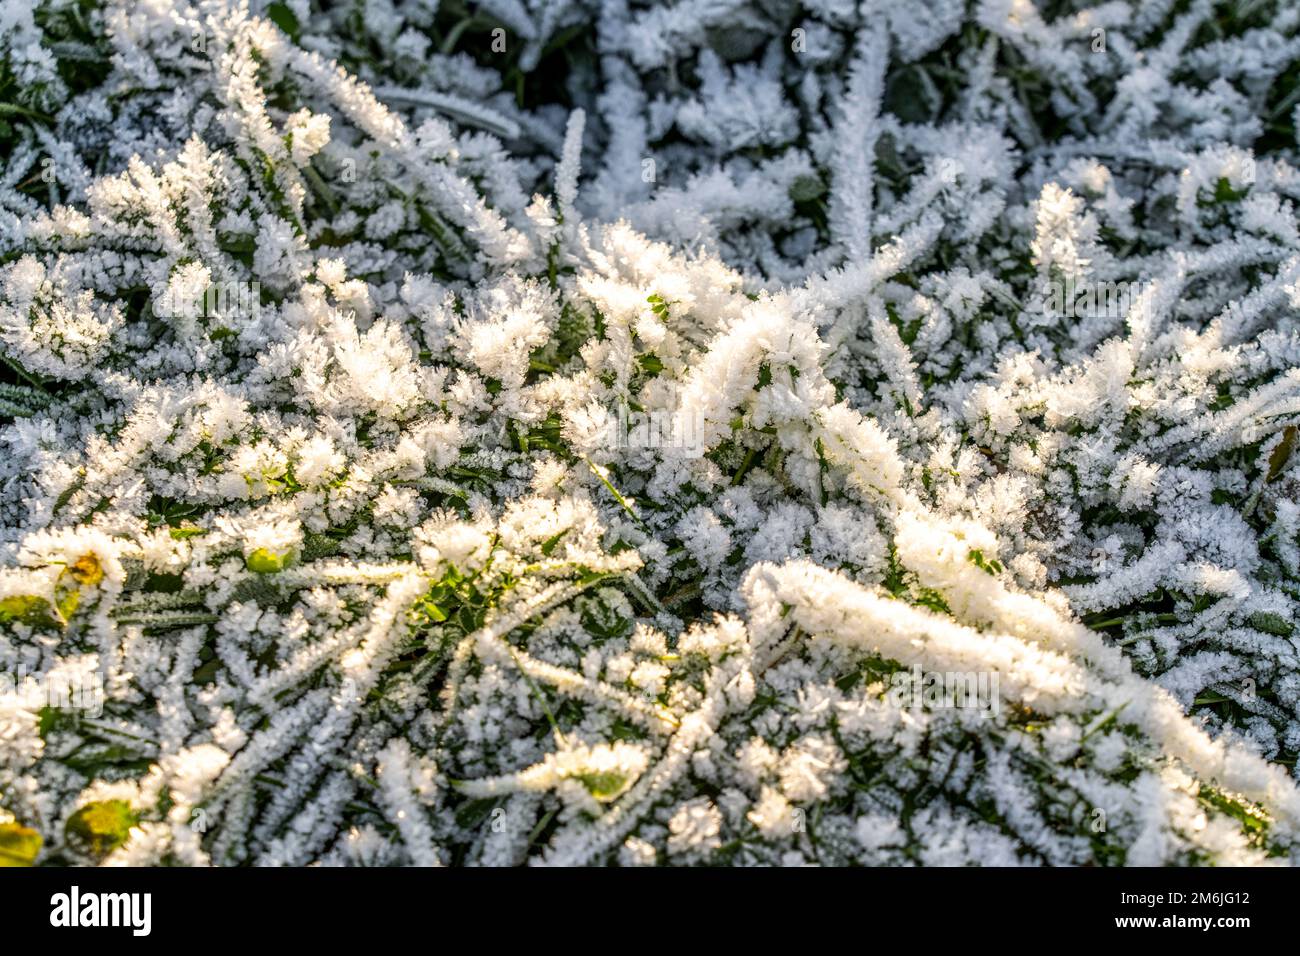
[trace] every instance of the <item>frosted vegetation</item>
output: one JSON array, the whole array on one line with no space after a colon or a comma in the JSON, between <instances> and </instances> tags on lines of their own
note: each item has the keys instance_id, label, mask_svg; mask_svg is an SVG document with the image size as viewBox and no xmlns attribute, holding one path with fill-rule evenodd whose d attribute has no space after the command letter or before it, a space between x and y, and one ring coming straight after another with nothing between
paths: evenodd
<instances>
[{"instance_id":1,"label":"frosted vegetation","mask_svg":"<svg viewBox=\"0 0 1300 956\"><path fill-rule=\"evenodd\" d=\"M1299 7L1288 0L1071 3L806 0L286 1L0 0L0 862L103 864L1256 864L1300 859L1300 456Z\"/></svg>"}]
</instances>

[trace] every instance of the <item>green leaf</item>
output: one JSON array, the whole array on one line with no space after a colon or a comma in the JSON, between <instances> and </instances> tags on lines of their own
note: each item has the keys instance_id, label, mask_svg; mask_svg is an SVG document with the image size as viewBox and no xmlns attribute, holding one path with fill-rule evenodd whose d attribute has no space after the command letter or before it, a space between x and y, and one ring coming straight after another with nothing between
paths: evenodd
<instances>
[{"instance_id":1,"label":"green leaf","mask_svg":"<svg viewBox=\"0 0 1300 956\"><path fill-rule=\"evenodd\" d=\"M0 102L0 115L20 115L29 117L47 122L51 122L51 118L46 114L27 108L15 103L7 102Z\"/></svg>"},{"instance_id":2,"label":"green leaf","mask_svg":"<svg viewBox=\"0 0 1300 956\"><path fill-rule=\"evenodd\" d=\"M627 789L629 782L625 775L617 772L579 774L577 778L594 798L601 802L608 802L619 796Z\"/></svg>"},{"instance_id":3,"label":"green leaf","mask_svg":"<svg viewBox=\"0 0 1300 956\"><path fill-rule=\"evenodd\" d=\"M12 595L0 600L0 622L19 620L25 623L37 623L48 617L49 603L45 598L35 595Z\"/></svg>"},{"instance_id":4,"label":"green leaf","mask_svg":"<svg viewBox=\"0 0 1300 956\"><path fill-rule=\"evenodd\" d=\"M472 829L481 824L488 816L491 811L498 803L498 798L479 798L463 803L455 812L455 819L457 824L466 829Z\"/></svg>"},{"instance_id":5,"label":"green leaf","mask_svg":"<svg viewBox=\"0 0 1300 956\"><path fill-rule=\"evenodd\" d=\"M542 544L540 549L543 556L550 557L561 539L569 532L570 528L566 528L561 531L547 540Z\"/></svg>"},{"instance_id":6,"label":"green leaf","mask_svg":"<svg viewBox=\"0 0 1300 956\"><path fill-rule=\"evenodd\" d=\"M985 558L985 557L980 549L971 549L968 553L968 560L977 567L989 574L995 576L1001 573L1003 567L1001 563L995 559L991 560Z\"/></svg>"},{"instance_id":7,"label":"green leaf","mask_svg":"<svg viewBox=\"0 0 1300 956\"><path fill-rule=\"evenodd\" d=\"M790 198L795 202L805 202L814 200L825 194L826 188L820 178L814 175L802 175L795 178L788 190Z\"/></svg>"},{"instance_id":8,"label":"green leaf","mask_svg":"<svg viewBox=\"0 0 1300 956\"><path fill-rule=\"evenodd\" d=\"M273 23L292 38L296 40L301 30L300 25L296 16L290 8L285 4L277 2L269 5L266 9L266 15Z\"/></svg>"},{"instance_id":9,"label":"green leaf","mask_svg":"<svg viewBox=\"0 0 1300 956\"><path fill-rule=\"evenodd\" d=\"M1297 429L1295 425L1285 427L1282 439L1270 455L1268 462L1268 469L1265 481L1272 482L1281 474L1295 448L1297 436Z\"/></svg>"},{"instance_id":10,"label":"green leaf","mask_svg":"<svg viewBox=\"0 0 1300 956\"><path fill-rule=\"evenodd\" d=\"M1240 190L1234 188L1226 177L1220 177L1215 185L1214 202L1219 203L1234 202L1244 197L1250 190L1249 184Z\"/></svg>"},{"instance_id":11,"label":"green leaf","mask_svg":"<svg viewBox=\"0 0 1300 956\"><path fill-rule=\"evenodd\" d=\"M449 594L448 589L440 586L435 586L418 602L413 611L418 623L422 617L425 623L441 623L447 620L448 615L441 605L445 603Z\"/></svg>"},{"instance_id":12,"label":"green leaf","mask_svg":"<svg viewBox=\"0 0 1300 956\"><path fill-rule=\"evenodd\" d=\"M249 554L246 559L246 565L250 571L263 574L276 573L283 570L292 564L295 557L293 550L278 554L264 548L258 548Z\"/></svg>"},{"instance_id":13,"label":"green leaf","mask_svg":"<svg viewBox=\"0 0 1300 956\"><path fill-rule=\"evenodd\" d=\"M59 711L50 706L43 706L38 713L38 732L42 739L46 739L51 732L57 725L59 721Z\"/></svg>"},{"instance_id":14,"label":"green leaf","mask_svg":"<svg viewBox=\"0 0 1300 956\"><path fill-rule=\"evenodd\" d=\"M56 606L59 613L65 622L69 620L75 612L80 603L81 598L80 591L76 588L68 585L61 581L56 586Z\"/></svg>"},{"instance_id":15,"label":"green leaf","mask_svg":"<svg viewBox=\"0 0 1300 956\"><path fill-rule=\"evenodd\" d=\"M1286 637L1292 636L1295 630L1295 626L1278 614L1270 612L1257 612L1246 618L1246 623L1251 627L1262 632L1277 636Z\"/></svg>"},{"instance_id":16,"label":"green leaf","mask_svg":"<svg viewBox=\"0 0 1300 956\"><path fill-rule=\"evenodd\" d=\"M73 847L96 858L102 858L127 842L131 829L139 823L139 818L126 801L115 799L88 804L73 814L66 824L65 832L69 842Z\"/></svg>"},{"instance_id":17,"label":"green leaf","mask_svg":"<svg viewBox=\"0 0 1300 956\"><path fill-rule=\"evenodd\" d=\"M651 306L651 311L661 319L665 320L668 318L669 308L673 303L665 301L659 294L651 294L646 300Z\"/></svg>"}]
</instances>

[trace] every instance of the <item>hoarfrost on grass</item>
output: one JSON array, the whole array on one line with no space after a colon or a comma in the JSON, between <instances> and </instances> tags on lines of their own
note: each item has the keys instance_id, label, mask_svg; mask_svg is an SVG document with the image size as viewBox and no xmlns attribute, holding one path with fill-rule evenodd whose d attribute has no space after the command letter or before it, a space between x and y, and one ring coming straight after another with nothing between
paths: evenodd
<instances>
[{"instance_id":1,"label":"hoarfrost on grass","mask_svg":"<svg viewBox=\"0 0 1300 956\"><path fill-rule=\"evenodd\" d=\"M1295 221L1300 13L1290 3L700 2L316 3L0 1L0 716L0 861L124 864L1116 864L1293 862L1299 856L1300 614L1300 236Z\"/></svg>"}]
</instances>

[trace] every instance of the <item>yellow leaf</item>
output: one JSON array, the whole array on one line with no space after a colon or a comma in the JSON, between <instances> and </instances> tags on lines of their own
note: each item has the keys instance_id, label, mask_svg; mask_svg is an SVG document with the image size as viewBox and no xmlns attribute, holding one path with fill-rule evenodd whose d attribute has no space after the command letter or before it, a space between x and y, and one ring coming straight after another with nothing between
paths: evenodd
<instances>
[{"instance_id":1,"label":"yellow leaf","mask_svg":"<svg viewBox=\"0 0 1300 956\"><path fill-rule=\"evenodd\" d=\"M14 823L0 824L0 867L27 867L32 866L43 845L43 839L37 831Z\"/></svg>"},{"instance_id":2,"label":"yellow leaf","mask_svg":"<svg viewBox=\"0 0 1300 956\"><path fill-rule=\"evenodd\" d=\"M67 570L81 585L86 586L98 584L103 578L103 570L98 557L90 552L78 558L73 564L69 566Z\"/></svg>"}]
</instances>

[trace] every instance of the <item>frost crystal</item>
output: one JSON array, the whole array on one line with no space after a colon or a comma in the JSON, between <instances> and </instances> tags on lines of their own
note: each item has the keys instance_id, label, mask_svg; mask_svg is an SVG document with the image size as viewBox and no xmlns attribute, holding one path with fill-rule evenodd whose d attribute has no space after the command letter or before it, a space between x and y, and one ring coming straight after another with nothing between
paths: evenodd
<instances>
[{"instance_id":1,"label":"frost crystal","mask_svg":"<svg viewBox=\"0 0 1300 956\"><path fill-rule=\"evenodd\" d=\"M925 2L495 0L466 15L424 1L0 0L0 831L26 862L189 865L1226 864L1300 861L1300 246L1295 85L1300 62L1300 11L1294 4Z\"/></svg>"}]
</instances>

